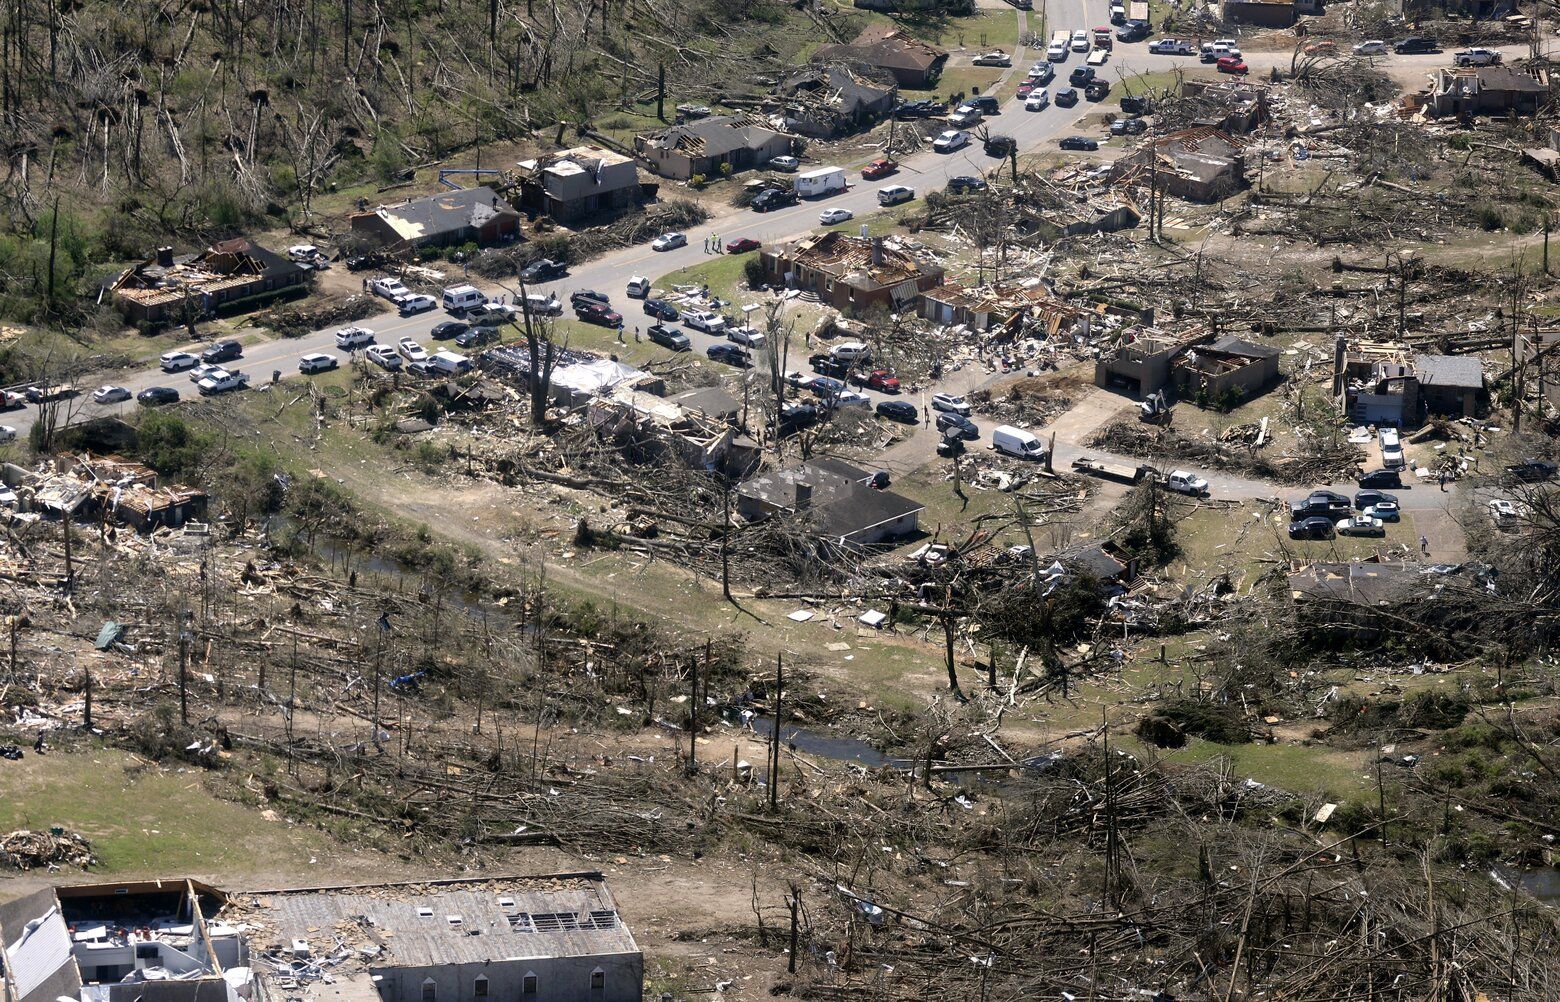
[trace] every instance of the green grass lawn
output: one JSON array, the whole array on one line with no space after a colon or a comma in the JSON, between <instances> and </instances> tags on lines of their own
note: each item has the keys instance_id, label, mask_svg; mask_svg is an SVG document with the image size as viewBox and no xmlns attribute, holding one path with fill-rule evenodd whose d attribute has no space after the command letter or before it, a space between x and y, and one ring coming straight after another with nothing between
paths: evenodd
<instances>
[{"instance_id":1,"label":"green grass lawn","mask_svg":"<svg viewBox=\"0 0 1560 1002\"><path fill-rule=\"evenodd\" d=\"M984 93L995 84L1002 74L1002 70L988 67L952 67L944 72L935 87L927 90L902 89L903 96L908 100L924 97L935 100L952 101L959 95L968 96Z\"/></svg>"},{"instance_id":2,"label":"green grass lawn","mask_svg":"<svg viewBox=\"0 0 1560 1002\"><path fill-rule=\"evenodd\" d=\"M301 874L313 858L323 858L331 846L327 835L313 829L263 820L249 809L210 794L203 769L172 771L144 765L134 756L105 748L27 757L0 770L0 830L62 826L88 837L104 872L108 874L224 874L281 870L292 866Z\"/></svg>"},{"instance_id":3,"label":"green grass lawn","mask_svg":"<svg viewBox=\"0 0 1560 1002\"><path fill-rule=\"evenodd\" d=\"M1011 53L1015 50L1018 42L1018 19L1016 11L1010 8L976 10L972 16L949 18L947 25L932 39L939 46L949 49L965 48L975 50L1003 49Z\"/></svg>"}]
</instances>

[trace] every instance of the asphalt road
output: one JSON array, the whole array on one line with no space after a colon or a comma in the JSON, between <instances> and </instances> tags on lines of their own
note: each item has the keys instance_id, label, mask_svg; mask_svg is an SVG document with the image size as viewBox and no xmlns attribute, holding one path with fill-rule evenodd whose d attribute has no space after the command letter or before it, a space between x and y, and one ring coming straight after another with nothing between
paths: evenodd
<instances>
[{"instance_id":1,"label":"asphalt road","mask_svg":"<svg viewBox=\"0 0 1560 1002\"><path fill-rule=\"evenodd\" d=\"M706 237L716 237L720 243L746 236L770 245L819 229L818 215L823 209L842 207L861 217L878 211L877 189L894 183L914 187L918 198L958 175L978 175L1001 164L973 144L952 154L920 153L906 157L895 175L872 183L855 176L847 191L766 214L748 212L719 219L687 232L688 246L661 253L644 246L624 249L582 264L561 280L535 287L530 291L556 294L565 301L571 291L589 288L609 293L629 325L649 326L640 304L625 297L628 278L639 274L655 278L709 260L702 247ZM1115 109L1121 89L1114 85L1111 95L1097 105L1086 100L1068 109L1052 104L1041 112L1027 112L1016 98L985 123L991 132L1012 136L1026 153L1054 149L1058 138L1079 133L1077 121L1098 109ZM297 363L302 355L322 351L345 357L335 346L334 327L294 339L265 341L247 347L242 359L227 366L249 373L252 386L267 382L276 371L284 378L298 378ZM1198 66L1196 58L1149 55L1146 42L1118 43L1098 75L1113 82L1142 73ZM401 337L412 336L433 350L429 330L450 317L440 309L406 318L390 311L359 322L376 332L378 343L394 345ZM1049 6L1048 30L1092 28L1109 22L1106 0L1058 0ZM166 374L154 367L104 375L102 381L137 391L156 385L175 386L186 398L196 392L186 373ZM949 373L936 388L964 393L994 379L975 366ZM99 407L85 394L69 403L70 420L135 409L134 402ZM1423 65L1427 70L1450 63L1448 54L1374 57L1374 64L1401 67ZM1219 477L1215 483L1241 495L1267 497L1276 491L1272 485ZM25 436L38 415L32 406L0 416L0 421ZM1071 51L1066 61L1055 64L1058 78L1046 88L1053 94L1086 56ZM1247 61L1256 69L1289 63L1289 53L1253 53ZM1019 47L1007 76L1022 75L1038 55ZM718 339L684 327L699 354ZM1059 440L1057 461L1064 464L1083 450ZM1406 492L1404 508L1417 508L1422 491ZM1510 47L1509 55L1520 55L1522 47ZM486 290L495 295L505 290L495 286ZM1019 13L1022 36L1026 15ZM869 393L875 402L886 396Z\"/></svg>"}]
</instances>

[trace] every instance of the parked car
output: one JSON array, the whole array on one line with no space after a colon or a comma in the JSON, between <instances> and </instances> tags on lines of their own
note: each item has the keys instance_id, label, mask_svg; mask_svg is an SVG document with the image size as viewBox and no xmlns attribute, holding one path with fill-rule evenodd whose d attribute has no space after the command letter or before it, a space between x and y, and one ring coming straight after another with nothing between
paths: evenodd
<instances>
[{"instance_id":1,"label":"parked car","mask_svg":"<svg viewBox=\"0 0 1560 1002\"><path fill-rule=\"evenodd\" d=\"M836 207L827 209L821 212L819 218L820 223L824 225L833 225L847 221L853 218L853 214L850 210Z\"/></svg>"},{"instance_id":2,"label":"parked car","mask_svg":"<svg viewBox=\"0 0 1560 1002\"><path fill-rule=\"evenodd\" d=\"M310 353L300 357L298 364L299 372L307 375L336 369L339 363L336 356L326 353Z\"/></svg>"},{"instance_id":3,"label":"parked car","mask_svg":"<svg viewBox=\"0 0 1560 1002\"><path fill-rule=\"evenodd\" d=\"M427 361L430 356L426 349L421 346L416 340L410 337L402 337L398 343L397 350L399 354L409 362Z\"/></svg>"},{"instance_id":4,"label":"parked car","mask_svg":"<svg viewBox=\"0 0 1560 1002\"><path fill-rule=\"evenodd\" d=\"M520 280L527 284L532 284L554 280L563 277L567 274L567 266L562 262L544 258L531 262L520 271Z\"/></svg>"},{"instance_id":5,"label":"parked car","mask_svg":"<svg viewBox=\"0 0 1560 1002\"><path fill-rule=\"evenodd\" d=\"M762 191L751 201L751 207L754 211L762 213L797 204L798 198L795 192L788 189L770 188Z\"/></svg>"},{"instance_id":6,"label":"parked car","mask_svg":"<svg viewBox=\"0 0 1560 1002\"><path fill-rule=\"evenodd\" d=\"M757 250L762 246L760 241L752 238L739 238L727 242L725 248L728 253L734 254L745 253Z\"/></svg>"},{"instance_id":7,"label":"parked car","mask_svg":"<svg viewBox=\"0 0 1560 1002\"><path fill-rule=\"evenodd\" d=\"M402 359L393 348L387 345L373 345L364 353L367 360L389 371L399 370L402 365Z\"/></svg>"},{"instance_id":8,"label":"parked car","mask_svg":"<svg viewBox=\"0 0 1560 1002\"><path fill-rule=\"evenodd\" d=\"M851 366L849 362L835 358L831 355L825 352L812 354L809 359L809 366L816 372L825 376L842 379L850 374Z\"/></svg>"},{"instance_id":9,"label":"parked car","mask_svg":"<svg viewBox=\"0 0 1560 1002\"><path fill-rule=\"evenodd\" d=\"M423 378L438 378L444 374L430 361L413 362L406 366L407 373Z\"/></svg>"},{"instance_id":10,"label":"parked car","mask_svg":"<svg viewBox=\"0 0 1560 1002\"><path fill-rule=\"evenodd\" d=\"M589 301L582 301L574 306L577 319L586 323L612 328L620 327L623 323L623 317L607 305L599 302Z\"/></svg>"},{"instance_id":11,"label":"parked car","mask_svg":"<svg viewBox=\"0 0 1560 1002\"><path fill-rule=\"evenodd\" d=\"M1041 62L1035 64L1028 72L1027 77L1038 85L1048 84L1055 76L1055 66L1049 62Z\"/></svg>"},{"instance_id":12,"label":"parked car","mask_svg":"<svg viewBox=\"0 0 1560 1002\"><path fill-rule=\"evenodd\" d=\"M747 368L751 366L748 353L736 345L723 343L718 343L706 348L706 355L710 360L736 366L740 368Z\"/></svg>"},{"instance_id":13,"label":"parked car","mask_svg":"<svg viewBox=\"0 0 1560 1002\"><path fill-rule=\"evenodd\" d=\"M990 135L983 141L983 151L988 156L1000 158L1009 157L1017 148L1017 142L1013 137L1002 135Z\"/></svg>"},{"instance_id":14,"label":"parked car","mask_svg":"<svg viewBox=\"0 0 1560 1002\"><path fill-rule=\"evenodd\" d=\"M172 351L160 355L160 367L162 371L171 373L185 370L200 364L199 359L193 354L182 351Z\"/></svg>"},{"instance_id":15,"label":"parked car","mask_svg":"<svg viewBox=\"0 0 1560 1002\"><path fill-rule=\"evenodd\" d=\"M430 332L430 337L436 341L451 340L463 334L470 329L470 325L460 322L444 322L434 326Z\"/></svg>"},{"instance_id":16,"label":"parked car","mask_svg":"<svg viewBox=\"0 0 1560 1002\"><path fill-rule=\"evenodd\" d=\"M1047 92L1043 90L1037 90L1030 93L1024 104L1026 111L1041 111L1050 106L1050 98Z\"/></svg>"},{"instance_id":17,"label":"parked car","mask_svg":"<svg viewBox=\"0 0 1560 1002\"><path fill-rule=\"evenodd\" d=\"M1227 56L1219 58L1216 64L1217 72L1225 74L1240 75L1245 75L1249 73L1249 66L1239 57Z\"/></svg>"},{"instance_id":18,"label":"parked car","mask_svg":"<svg viewBox=\"0 0 1560 1002\"><path fill-rule=\"evenodd\" d=\"M1141 116L1151 114L1153 110L1153 103L1151 99L1145 96L1124 95L1120 100L1120 106L1123 114Z\"/></svg>"},{"instance_id":19,"label":"parked car","mask_svg":"<svg viewBox=\"0 0 1560 1002\"><path fill-rule=\"evenodd\" d=\"M242 346L237 340L225 340L214 343L200 354L201 361L208 364L219 364L240 358L242 354Z\"/></svg>"},{"instance_id":20,"label":"parked car","mask_svg":"<svg viewBox=\"0 0 1560 1002\"><path fill-rule=\"evenodd\" d=\"M878 416L894 421L909 424L918 424L918 410L914 404L903 400L895 400L879 402L874 409Z\"/></svg>"},{"instance_id":21,"label":"parked car","mask_svg":"<svg viewBox=\"0 0 1560 1002\"><path fill-rule=\"evenodd\" d=\"M675 327L657 323L649 327L647 331L647 337L653 343L677 352L687 351L691 350L691 343L688 337Z\"/></svg>"},{"instance_id":22,"label":"parked car","mask_svg":"<svg viewBox=\"0 0 1560 1002\"><path fill-rule=\"evenodd\" d=\"M216 395L238 390L248 385L249 379L248 375L240 372L222 371L202 379L197 385L198 392L202 395Z\"/></svg>"},{"instance_id":23,"label":"parked car","mask_svg":"<svg viewBox=\"0 0 1560 1002\"><path fill-rule=\"evenodd\" d=\"M1000 50L996 50L979 55L973 59L973 65L979 66L1002 67L1008 67L1012 65L1012 56L1005 52Z\"/></svg>"},{"instance_id":24,"label":"parked car","mask_svg":"<svg viewBox=\"0 0 1560 1002\"><path fill-rule=\"evenodd\" d=\"M176 388L163 386L153 386L143 390L135 396L137 401L141 406L157 406L176 403L180 400L180 394Z\"/></svg>"},{"instance_id":25,"label":"parked car","mask_svg":"<svg viewBox=\"0 0 1560 1002\"><path fill-rule=\"evenodd\" d=\"M1454 64L1461 67L1488 66L1499 64L1502 60L1501 52L1486 48L1471 48L1454 53Z\"/></svg>"},{"instance_id":26,"label":"parked car","mask_svg":"<svg viewBox=\"0 0 1560 1002\"><path fill-rule=\"evenodd\" d=\"M899 379L888 369L876 369L870 371L858 370L851 373L847 380L853 384L886 393L898 393L901 387Z\"/></svg>"},{"instance_id":27,"label":"parked car","mask_svg":"<svg viewBox=\"0 0 1560 1002\"><path fill-rule=\"evenodd\" d=\"M864 361L871 357L871 347L861 341L847 341L830 347L829 354L835 360L854 363Z\"/></svg>"},{"instance_id":28,"label":"parked car","mask_svg":"<svg viewBox=\"0 0 1560 1002\"><path fill-rule=\"evenodd\" d=\"M130 390L122 386L104 385L93 392L92 398L97 404L106 405L121 402L130 399L132 395Z\"/></svg>"},{"instance_id":29,"label":"parked car","mask_svg":"<svg viewBox=\"0 0 1560 1002\"><path fill-rule=\"evenodd\" d=\"M1510 478L1522 482L1537 482L1553 479L1560 468L1555 462L1539 458L1529 458L1521 462L1506 466L1506 472Z\"/></svg>"},{"instance_id":30,"label":"parked car","mask_svg":"<svg viewBox=\"0 0 1560 1002\"><path fill-rule=\"evenodd\" d=\"M202 363L190 371L189 378L191 382L198 385L203 380L214 375L222 374L227 371L220 365ZM33 396L35 388L29 388L28 393L30 401L37 399Z\"/></svg>"},{"instance_id":31,"label":"parked car","mask_svg":"<svg viewBox=\"0 0 1560 1002\"><path fill-rule=\"evenodd\" d=\"M1111 136L1126 136L1142 134L1147 131L1147 123L1141 118L1133 117L1129 118L1119 118L1111 124L1110 131Z\"/></svg>"},{"instance_id":32,"label":"parked car","mask_svg":"<svg viewBox=\"0 0 1560 1002\"><path fill-rule=\"evenodd\" d=\"M880 158L871 162L862 169L862 178L869 180L874 180L891 175L898 169L898 163L892 159Z\"/></svg>"},{"instance_id":33,"label":"parked car","mask_svg":"<svg viewBox=\"0 0 1560 1002\"><path fill-rule=\"evenodd\" d=\"M500 334L497 328L489 326L477 326L458 336L455 340L456 346L465 349L477 348L500 341Z\"/></svg>"},{"instance_id":34,"label":"parked car","mask_svg":"<svg viewBox=\"0 0 1560 1002\"><path fill-rule=\"evenodd\" d=\"M1360 513L1340 520L1335 523L1335 530L1338 535L1347 536L1385 536L1385 528L1381 520L1364 513Z\"/></svg>"},{"instance_id":35,"label":"parked car","mask_svg":"<svg viewBox=\"0 0 1560 1002\"><path fill-rule=\"evenodd\" d=\"M1073 31L1071 39L1071 49L1076 52L1088 52L1090 48L1090 40L1089 33L1084 29L1080 28Z\"/></svg>"},{"instance_id":36,"label":"parked car","mask_svg":"<svg viewBox=\"0 0 1560 1002\"><path fill-rule=\"evenodd\" d=\"M349 326L336 332L334 339L336 347L340 349L353 350L365 347L373 343L375 339L375 333L371 329L354 326Z\"/></svg>"},{"instance_id":37,"label":"parked car","mask_svg":"<svg viewBox=\"0 0 1560 1002\"><path fill-rule=\"evenodd\" d=\"M1385 522L1395 523L1401 521L1401 508L1397 501L1382 501L1364 508L1363 514Z\"/></svg>"},{"instance_id":38,"label":"parked car","mask_svg":"<svg viewBox=\"0 0 1560 1002\"><path fill-rule=\"evenodd\" d=\"M1064 137L1059 143L1060 149L1078 151L1096 151L1100 148L1098 141L1089 137L1079 136Z\"/></svg>"},{"instance_id":39,"label":"parked car","mask_svg":"<svg viewBox=\"0 0 1560 1002\"><path fill-rule=\"evenodd\" d=\"M915 196L914 189L901 185L893 185L879 189L877 196L880 206L892 206L913 200Z\"/></svg>"},{"instance_id":40,"label":"parked car","mask_svg":"<svg viewBox=\"0 0 1560 1002\"><path fill-rule=\"evenodd\" d=\"M653 250L663 252L686 246L688 241L686 235L680 232L669 232L659 236L650 244Z\"/></svg>"},{"instance_id":41,"label":"parked car","mask_svg":"<svg viewBox=\"0 0 1560 1002\"><path fill-rule=\"evenodd\" d=\"M1072 107L1079 103L1079 95L1076 89L1069 87L1059 89L1055 94L1053 99L1055 104L1060 107Z\"/></svg>"},{"instance_id":42,"label":"parked car","mask_svg":"<svg viewBox=\"0 0 1560 1002\"><path fill-rule=\"evenodd\" d=\"M603 305L610 305L610 299L606 294L593 290L580 290L571 294L570 299L571 306L576 308L583 303L597 303Z\"/></svg>"},{"instance_id":43,"label":"parked car","mask_svg":"<svg viewBox=\"0 0 1560 1002\"><path fill-rule=\"evenodd\" d=\"M765 334L749 326L737 326L728 328L726 332L726 337L728 341L748 349L755 349L762 348L766 342Z\"/></svg>"},{"instance_id":44,"label":"parked car","mask_svg":"<svg viewBox=\"0 0 1560 1002\"><path fill-rule=\"evenodd\" d=\"M438 301L431 296L423 294L413 294L401 300L398 305L399 312L405 316L412 315L434 309L438 306Z\"/></svg>"},{"instance_id":45,"label":"parked car","mask_svg":"<svg viewBox=\"0 0 1560 1002\"><path fill-rule=\"evenodd\" d=\"M679 319L680 315L679 311L669 303L659 299L646 299L643 305L644 313L659 320L668 321L675 321Z\"/></svg>"},{"instance_id":46,"label":"parked car","mask_svg":"<svg viewBox=\"0 0 1560 1002\"><path fill-rule=\"evenodd\" d=\"M987 189L988 184L983 178L971 176L955 176L948 180L945 190L949 192L959 194Z\"/></svg>"},{"instance_id":47,"label":"parked car","mask_svg":"<svg viewBox=\"0 0 1560 1002\"><path fill-rule=\"evenodd\" d=\"M786 172L793 172L797 170L799 166L799 162L797 158L789 155L783 155L772 158L767 165L769 169Z\"/></svg>"},{"instance_id":48,"label":"parked car","mask_svg":"<svg viewBox=\"0 0 1560 1002\"><path fill-rule=\"evenodd\" d=\"M1086 85L1096 77L1096 69L1086 66L1074 67L1069 76L1069 84L1075 87L1082 87Z\"/></svg>"},{"instance_id":49,"label":"parked car","mask_svg":"<svg viewBox=\"0 0 1560 1002\"><path fill-rule=\"evenodd\" d=\"M1180 56L1188 56L1196 54L1196 50L1191 42L1174 38L1162 38L1149 43L1148 51L1152 54L1160 54Z\"/></svg>"},{"instance_id":50,"label":"parked car","mask_svg":"<svg viewBox=\"0 0 1560 1002\"><path fill-rule=\"evenodd\" d=\"M720 335L724 333L725 327L725 321L723 317L711 311L688 310L683 313L682 319L684 324L691 328L712 335Z\"/></svg>"},{"instance_id":51,"label":"parked car","mask_svg":"<svg viewBox=\"0 0 1560 1002\"><path fill-rule=\"evenodd\" d=\"M949 124L963 129L975 126L983 120L985 114L971 104L962 104L946 118Z\"/></svg>"},{"instance_id":52,"label":"parked car","mask_svg":"<svg viewBox=\"0 0 1560 1002\"><path fill-rule=\"evenodd\" d=\"M961 130L945 130L933 142L933 151L940 153L951 153L963 148L970 143L970 134Z\"/></svg>"},{"instance_id":53,"label":"parked car","mask_svg":"<svg viewBox=\"0 0 1560 1002\"><path fill-rule=\"evenodd\" d=\"M1361 488L1399 488L1403 487L1399 471L1394 469L1381 469L1368 472L1359 477L1357 483Z\"/></svg>"},{"instance_id":54,"label":"parked car","mask_svg":"<svg viewBox=\"0 0 1560 1002\"><path fill-rule=\"evenodd\" d=\"M1487 504L1489 513L1497 526L1506 527L1515 523L1524 513L1520 506L1507 499L1496 498L1489 500Z\"/></svg>"},{"instance_id":55,"label":"parked car","mask_svg":"<svg viewBox=\"0 0 1560 1002\"><path fill-rule=\"evenodd\" d=\"M1353 54L1359 56L1377 56L1384 55L1388 52L1387 44L1382 40L1368 40L1356 44L1352 48Z\"/></svg>"},{"instance_id":56,"label":"parked car","mask_svg":"<svg viewBox=\"0 0 1560 1002\"><path fill-rule=\"evenodd\" d=\"M934 424L939 432L947 433L951 431L956 432L959 438L970 440L978 439L980 435L979 427L967 416L960 414L948 412L939 413Z\"/></svg>"},{"instance_id":57,"label":"parked car","mask_svg":"<svg viewBox=\"0 0 1560 1002\"><path fill-rule=\"evenodd\" d=\"M1104 99L1108 95L1110 88L1109 81L1102 79L1095 79L1086 86L1084 92L1085 98L1093 103Z\"/></svg>"},{"instance_id":58,"label":"parked car","mask_svg":"<svg viewBox=\"0 0 1560 1002\"><path fill-rule=\"evenodd\" d=\"M1334 521L1324 516L1311 516L1291 522L1288 528L1288 534L1291 539L1299 540L1310 539L1329 539L1334 535L1335 527Z\"/></svg>"},{"instance_id":59,"label":"parked car","mask_svg":"<svg viewBox=\"0 0 1560 1002\"><path fill-rule=\"evenodd\" d=\"M1378 490L1362 490L1355 494L1353 503L1356 510L1363 511L1375 505L1386 503L1397 504L1397 496Z\"/></svg>"},{"instance_id":60,"label":"parked car","mask_svg":"<svg viewBox=\"0 0 1560 1002\"><path fill-rule=\"evenodd\" d=\"M1421 54L1432 54L1440 51L1440 46L1436 38L1411 36L1398 41L1393 44L1393 51L1398 55Z\"/></svg>"},{"instance_id":61,"label":"parked car","mask_svg":"<svg viewBox=\"0 0 1560 1002\"><path fill-rule=\"evenodd\" d=\"M943 413L953 413L967 416L972 413L972 406L964 396L943 392L939 392L932 395L930 403L931 409Z\"/></svg>"}]
</instances>

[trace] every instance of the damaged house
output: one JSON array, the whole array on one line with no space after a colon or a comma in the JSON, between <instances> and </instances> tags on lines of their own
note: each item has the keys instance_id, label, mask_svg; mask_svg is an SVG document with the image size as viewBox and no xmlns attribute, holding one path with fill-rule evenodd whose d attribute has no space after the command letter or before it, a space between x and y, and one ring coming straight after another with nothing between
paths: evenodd
<instances>
[{"instance_id":1,"label":"damaged house","mask_svg":"<svg viewBox=\"0 0 1560 1002\"><path fill-rule=\"evenodd\" d=\"M951 285L944 285L924 292L920 304L920 314L933 322L947 326L960 325L976 331L1029 329L1035 335L1054 336L1065 327L1074 325L1085 316L1084 311L1057 298L1047 286L1036 280L1018 285L1004 283L974 288Z\"/></svg>"},{"instance_id":2,"label":"damaged house","mask_svg":"<svg viewBox=\"0 0 1560 1002\"><path fill-rule=\"evenodd\" d=\"M190 314L203 317L229 308L252 309L275 297L306 287L312 278L312 271L247 239L239 237L218 243L197 254L175 255L171 247L159 247L153 257L119 274L107 287L115 304L131 322L157 323L185 318Z\"/></svg>"},{"instance_id":3,"label":"damaged house","mask_svg":"<svg viewBox=\"0 0 1560 1002\"><path fill-rule=\"evenodd\" d=\"M1427 104L1429 113L1438 116L1456 116L1522 114L1533 114L1548 101L1548 86L1533 75L1506 65L1497 65L1477 67L1454 67L1437 69L1431 78L1431 86Z\"/></svg>"},{"instance_id":4,"label":"damaged house","mask_svg":"<svg viewBox=\"0 0 1560 1002\"><path fill-rule=\"evenodd\" d=\"M748 469L757 458L756 444L740 435L737 427L722 417L710 415L695 407L627 385L620 385L592 400L588 407L589 419L601 434L617 441L668 452L690 467L706 470L726 468Z\"/></svg>"},{"instance_id":5,"label":"damaged house","mask_svg":"<svg viewBox=\"0 0 1560 1002\"><path fill-rule=\"evenodd\" d=\"M1178 334L1144 326L1127 332L1116 346L1102 351L1096 362L1095 385L1120 392L1140 400L1163 390L1181 398L1196 396L1215 402L1233 396L1250 400L1275 384L1279 378L1279 350L1230 336L1222 337L1200 330Z\"/></svg>"},{"instance_id":6,"label":"damaged house","mask_svg":"<svg viewBox=\"0 0 1560 1002\"><path fill-rule=\"evenodd\" d=\"M1240 80L1225 79L1221 80L1187 79L1181 83L1181 95L1194 103L1199 114L1193 125L1209 127L1231 135L1246 135L1255 132L1271 119L1267 87Z\"/></svg>"},{"instance_id":7,"label":"damaged house","mask_svg":"<svg viewBox=\"0 0 1560 1002\"><path fill-rule=\"evenodd\" d=\"M348 220L352 232L371 243L396 251L426 246L454 246L469 243L484 247L516 240L520 231L520 215L490 187L479 187L443 192L351 215Z\"/></svg>"},{"instance_id":8,"label":"damaged house","mask_svg":"<svg viewBox=\"0 0 1560 1002\"><path fill-rule=\"evenodd\" d=\"M821 46L813 53L812 61L818 63L839 62L886 72L903 88L926 89L936 86L948 58L947 52L924 41L907 36L891 25L876 24L868 26L849 44L830 44Z\"/></svg>"},{"instance_id":9,"label":"damaged house","mask_svg":"<svg viewBox=\"0 0 1560 1002\"><path fill-rule=\"evenodd\" d=\"M736 487L738 513L749 522L759 522L777 515L790 515L804 521L809 534L819 542L843 549L858 549L909 537L919 531L918 517L924 506L892 491L872 489L870 474L842 461L824 458L765 472Z\"/></svg>"},{"instance_id":10,"label":"damaged house","mask_svg":"<svg viewBox=\"0 0 1560 1002\"><path fill-rule=\"evenodd\" d=\"M5 506L17 513L16 517L97 521L108 520L142 532L181 527L187 522L206 518L208 497L204 491L187 486L159 486L157 472L141 464L116 457L84 456L77 460L64 457L42 463L35 471L7 463L0 472L6 487Z\"/></svg>"},{"instance_id":11,"label":"damaged house","mask_svg":"<svg viewBox=\"0 0 1560 1002\"><path fill-rule=\"evenodd\" d=\"M792 153L793 136L776 130L765 120L756 116L715 116L636 136L634 150L656 175L685 182L695 176L710 178L721 176L723 165L729 165L730 173L763 166L776 157Z\"/></svg>"},{"instance_id":12,"label":"damaged house","mask_svg":"<svg viewBox=\"0 0 1560 1002\"><path fill-rule=\"evenodd\" d=\"M879 237L870 238L851 236L842 231L831 231L761 250L759 259L767 281L790 288L813 292L824 302L843 310L873 307L897 308L915 303L923 292L943 284L944 268L918 256L902 246Z\"/></svg>"},{"instance_id":13,"label":"damaged house","mask_svg":"<svg viewBox=\"0 0 1560 1002\"><path fill-rule=\"evenodd\" d=\"M595 216L608 215L636 208L642 195L636 165L632 159L599 146L585 145L518 162L516 174L520 209L567 223Z\"/></svg>"},{"instance_id":14,"label":"damaged house","mask_svg":"<svg viewBox=\"0 0 1560 1002\"><path fill-rule=\"evenodd\" d=\"M1159 137L1150 138L1115 162L1110 175L1115 183L1148 187L1155 183L1172 195L1196 202L1214 202L1224 199L1245 187L1244 149L1250 141L1210 126L1196 126Z\"/></svg>"},{"instance_id":15,"label":"damaged house","mask_svg":"<svg viewBox=\"0 0 1560 1002\"><path fill-rule=\"evenodd\" d=\"M1335 342L1332 392L1342 414L1354 424L1381 424L1409 427L1419 424L1427 413L1474 417L1485 402L1486 393L1482 366L1477 357L1412 353L1401 344L1350 340L1341 336Z\"/></svg>"},{"instance_id":16,"label":"damaged house","mask_svg":"<svg viewBox=\"0 0 1560 1002\"><path fill-rule=\"evenodd\" d=\"M804 136L831 138L863 130L892 114L898 100L898 86L890 75L864 67L853 68L841 63L829 63L798 68L782 78L775 89L776 103L775 113L781 116L788 132Z\"/></svg>"}]
</instances>

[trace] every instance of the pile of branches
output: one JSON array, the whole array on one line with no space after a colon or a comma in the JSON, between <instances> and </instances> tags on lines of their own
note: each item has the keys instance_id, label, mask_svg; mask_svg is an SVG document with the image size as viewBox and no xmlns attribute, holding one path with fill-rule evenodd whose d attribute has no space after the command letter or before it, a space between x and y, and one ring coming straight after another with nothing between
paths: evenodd
<instances>
[{"instance_id":1,"label":"pile of branches","mask_svg":"<svg viewBox=\"0 0 1560 1002\"><path fill-rule=\"evenodd\" d=\"M281 337L292 338L301 337L323 328L346 324L363 319L380 311L385 304L373 296L354 294L343 300L328 301L316 306L291 306L272 310L258 316L255 321L258 325L274 331Z\"/></svg>"},{"instance_id":2,"label":"pile of branches","mask_svg":"<svg viewBox=\"0 0 1560 1002\"><path fill-rule=\"evenodd\" d=\"M70 865L86 869L97 863L88 840L76 833L66 830L57 832L22 829L0 836L0 868L27 870L43 867L53 870L62 865Z\"/></svg>"},{"instance_id":3,"label":"pile of branches","mask_svg":"<svg viewBox=\"0 0 1560 1002\"><path fill-rule=\"evenodd\" d=\"M1089 446L1147 460L1170 457L1208 467L1245 474L1287 485L1306 485L1352 474L1359 465L1361 453L1352 446L1324 447L1310 455L1270 457L1216 442L1191 439L1170 428L1147 426L1133 419L1108 425L1088 441Z\"/></svg>"},{"instance_id":4,"label":"pile of branches","mask_svg":"<svg viewBox=\"0 0 1560 1002\"><path fill-rule=\"evenodd\" d=\"M560 259L567 263L578 264L617 249L646 243L663 232L692 229L709 219L709 211L697 203L682 199L670 199L637 213L629 213L608 224L553 238L521 243L505 249L486 251L475 258L471 266L479 275L492 279L512 279L524 266L542 258Z\"/></svg>"}]
</instances>

